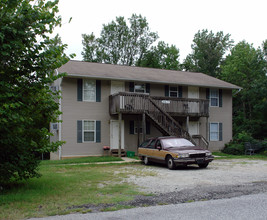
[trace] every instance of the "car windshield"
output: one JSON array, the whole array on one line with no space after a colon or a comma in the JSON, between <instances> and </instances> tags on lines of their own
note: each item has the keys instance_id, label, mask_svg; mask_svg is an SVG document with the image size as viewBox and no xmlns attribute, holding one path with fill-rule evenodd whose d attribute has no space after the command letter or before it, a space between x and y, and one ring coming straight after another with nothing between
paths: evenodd
<instances>
[{"instance_id":1,"label":"car windshield","mask_svg":"<svg viewBox=\"0 0 267 220\"><path fill-rule=\"evenodd\" d=\"M189 141L185 139L181 138L171 138L169 139L163 139L161 140L165 148L179 148L189 146L196 146Z\"/></svg>"}]
</instances>

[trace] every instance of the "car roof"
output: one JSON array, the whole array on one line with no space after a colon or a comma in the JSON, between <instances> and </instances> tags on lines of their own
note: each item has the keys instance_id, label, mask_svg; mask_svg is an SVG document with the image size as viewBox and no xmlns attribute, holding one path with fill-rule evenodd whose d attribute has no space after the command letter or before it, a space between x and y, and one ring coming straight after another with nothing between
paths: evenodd
<instances>
[{"instance_id":1,"label":"car roof","mask_svg":"<svg viewBox=\"0 0 267 220\"><path fill-rule=\"evenodd\" d=\"M183 138L175 136L162 136L160 137L153 137L146 139L146 141L156 139L161 139L159 140L164 139L171 139L175 138L182 139L186 139L184 138Z\"/></svg>"}]
</instances>

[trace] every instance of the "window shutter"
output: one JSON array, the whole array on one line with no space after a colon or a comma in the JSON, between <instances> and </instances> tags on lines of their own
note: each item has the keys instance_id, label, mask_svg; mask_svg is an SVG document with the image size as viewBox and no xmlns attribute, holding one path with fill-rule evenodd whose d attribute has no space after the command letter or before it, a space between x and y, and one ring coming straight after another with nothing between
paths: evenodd
<instances>
[{"instance_id":1,"label":"window shutter","mask_svg":"<svg viewBox=\"0 0 267 220\"><path fill-rule=\"evenodd\" d=\"M129 132L130 134L134 134L134 121L130 121L130 127Z\"/></svg>"},{"instance_id":2,"label":"window shutter","mask_svg":"<svg viewBox=\"0 0 267 220\"><path fill-rule=\"evenodd\" d=\"M183 87L181 86L179 86L178 89L179 92L178 97L181 98L182 98L183 94Z\"/></svg>"},{"instance_id":3,"label":"window shutter","mask_svg":"<svg viewBox=\"0 0 267 220\"><path fill-rule=\"evenodd\" d=\"M83 131L82 126L82 120L78 120L77 123L77 143L82 143L82 129Z\"/></svg>"},{"instance_id":4,"label":"window shutter","mask_svg":"<svg viewBox=\"0 0 267 220\"><path fill-rule=\"evenodd\" d=\"M169 85L165 85L165 97L169 97Z\"/></svg>"},{"instance_id":5,"label":"window shutter","mask_svg":"<svg viewBox=\"0 0 267 220\"><path fill-rule=\"evenodd\" d=\"M206 99L210 99L210 89L208 88L206 88Z\"/></svg>"},{"instance_id":6,"label":"window shutter","mask_svg":"<svg viewBox=\"0 0 267 220\"><path fill-rule=\"evenodd\" d=\"M222 89L219 89L219 107L222 107Z\"/></svg>"},{"instance_id":7,"label":"window shutter","mask_svg":"<svg viewBox=\"0 0 267 220\"><path fill-rule=\"evenodd\" d=\"M96 80L96 102L101 102L101 80Z\"/></svg>"},{"instance_id":8,"label":"window shutter","mask_svg":"<svg viewBox=\"0 0 267 220\"><path fill-rule=\"evenodd\" d=\"M134 92L134 82L129 82L129 92Z\"/></svg>"},{"instance_id":9,"label":"window shutter","mask_svg":"<svg viewBox=\"0 0 267 220\"><path fill-rule=\"evenodd\" d=\"M223 130L222 125L222 123L219 123L219 141L222 141L223 140L222 135Z\"/></svg>"},{"instance_id":10,"label":"window shutter","mask_svg":"<svg viewBox=\"0 0 267 220\"><path fill-rule=\"evenodd\" d=\"M150 135L148 134L150 134L150 122L148 121L146 121L146 134Z\"/></svg>"},{"instance_id":11,"label":"window shutter","mask_svg":"<svg viewBox=\"0 0 267 220\"><path fill-rule=\"evenodd\" d=\"M83 101L83 80L81 79L77 79L77 101Z\"/></svg>"},{"instance_id":12,"label":"window shutter","mask_svg":"<svg viewBox=\"0 0 267 220\"><path fill-rule=\"evenodd\" d=\"M146 93L150 93L150 84L148 83L146 83Z\"/></svg>"},{"instance_id":13,"label":"window shutter","mask_svg":"<svg viewBox=\"0 0 267 220\"><path fill-rule=\"evenodd\" d=\"M96 121L96 142L99 143L101 142L101 121Z\"/></svg>"}]
</instances>

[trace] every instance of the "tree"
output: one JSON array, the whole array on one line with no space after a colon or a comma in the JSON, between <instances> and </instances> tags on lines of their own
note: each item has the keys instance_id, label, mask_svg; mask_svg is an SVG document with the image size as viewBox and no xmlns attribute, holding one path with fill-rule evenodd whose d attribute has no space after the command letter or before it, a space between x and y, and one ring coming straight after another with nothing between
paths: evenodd
<instances>
[{"instance_id":1,"label":"tree","mask_svg":"<svg viewBox=\"0 0 267 220\"><path fill-rule=\"evenodd\" d=\"M263 43L262 45L264 54L267 61L267 38Z\"/></svg>"},{"instance_id":2,"label":"tree","mask_svg":"<svg viewBox=\"0 0 267 220\"><path fill-rule=\"evenodd\" d=\"M175 70L179 70L181 69L179 61L179 49L175 47L177 46L172 45L170 46L162 41L160 41L157 46L152 46L151 49L146 52L143 57L137 65L138 66L155 68L164 69Z\"/></svg>"},{"instance_id":3,"label":"tree","mask_svg":"<svg viewBox=\"0 0 267 220\"><path fill-rule=\"evenodd\" d=\"M223 61L223 57L227 50L231 48L233 42L230 38L230 34L223 35L223 32L217 32L215 35L211 30L209 33L207 29L205 30L199 31L195 35L193 40L193 44L191 45L192 53L187 56L183 63L183 67L186 71L190 71L201 72L209 75L215 77L219 76L220 72L220 65Z\"/></svg>"},{"instance_id":4,"label":"tree","mask_svg":"<svg viewBox=\"0 0 267 220\"><path fill-rule=\"evenodd\" d=\"M68 57L63 53L67 45L62 44L59 37L52 39L49 36L55 27L61 25L61 17L57 16L58 10L58 0L52 1L39 0L35 1L27 0L2 0L0 3L0 57L0 130L0 185L8 183L13 180L24 179L39 176L37 171L39 160L37 157L38 153L56 151L58 147L63 142L50 143L48 138L52 135L49 131L49 122L55 122L60 113L58 109L58 103L54 100L58 98L59 92L51 92L48 85L63 75L56 75L54 70L68 61Z\"/></svg>"},{"instance_id":5,"label":"tree","mask_svg":"<svg viewBox=\"0 0 267 220\"><path fill-rule=\"evenodd\" d=\"M84 34L82 36L83 40L82 42L83 46L83 50L82 55L84 61L95 62L110 63L115 64L130 65L134 65L142 60L144 53L148 50L151 45L158 37L157 33L150 31L147 20L140 15L133 14L131 18L129 18L129 27L123 17L116 17L116 21L112 21L110 24L104 25L99 38L96 38L92 32L90 35Z\"/></svg>"},{"instance_id":6,"label":"tree","mask_svg":"<svg viewBox=\"0 0 267 220\"><path fill-rule=\"evenodd\" d=\"M231 51L231 53L227 56L223 65L222 66L222 71L221 78L229 82L237 85L243 88L241 92L234 96L233 105L233 124L234 134L245 132L251 134L255 138L262 138L266 137L267 129L266 115L267 105L267 101L266 97L267 91L267 62L264 58L264 51L259 48L256 49L251 45L244 41L242 41L235 46Z\"/></svg>"}]
</instances>

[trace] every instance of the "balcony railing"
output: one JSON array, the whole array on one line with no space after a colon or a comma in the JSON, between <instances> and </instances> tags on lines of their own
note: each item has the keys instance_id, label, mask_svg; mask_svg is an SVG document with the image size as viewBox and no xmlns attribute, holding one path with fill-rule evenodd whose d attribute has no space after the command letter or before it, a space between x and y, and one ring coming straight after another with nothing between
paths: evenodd
<instances>
[{"instance_id":1,"label":"balcony railing","mask_svg":"<svg viewBox=\"0 0 267 220\"><path fill-rule=\"evenodd\" d=\"M164 111L171 115L180 116L188 116L205 117L209 117L209 101L204 99L197 99L181 98L150 96L151 99ZM120 92L115 94L114 94L109 97L110 101L110 114L126 113L131 114L139 114L149 110L148 100L149 94L126 92Z\"/></svg>"}]
</instances>

